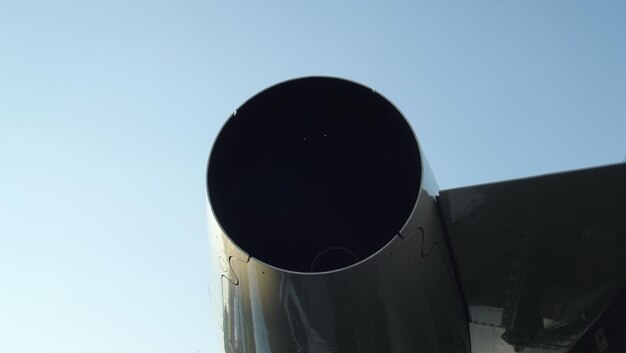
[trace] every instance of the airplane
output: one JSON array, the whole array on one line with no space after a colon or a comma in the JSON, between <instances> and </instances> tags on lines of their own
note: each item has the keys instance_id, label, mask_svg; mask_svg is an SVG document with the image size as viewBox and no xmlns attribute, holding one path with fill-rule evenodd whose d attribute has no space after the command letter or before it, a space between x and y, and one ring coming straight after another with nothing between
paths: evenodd
<instances>
[{"instance_id":1,"label":"airplane","mask_svg":"<svg viewBox=\"0 0 626 353\"><path fill-rule=\"evenodd\" d=\"M208 218L212 268L209 291L223 334L223 346L226 353L381 353L467 353L536 352L601 353L626 352L626 163L440 191L410 124L390 101L369 87L336 77L303 77L283 82L261 91L238 108L225 123L212 146L207 169Z\"/></svg>"}]
</instances>

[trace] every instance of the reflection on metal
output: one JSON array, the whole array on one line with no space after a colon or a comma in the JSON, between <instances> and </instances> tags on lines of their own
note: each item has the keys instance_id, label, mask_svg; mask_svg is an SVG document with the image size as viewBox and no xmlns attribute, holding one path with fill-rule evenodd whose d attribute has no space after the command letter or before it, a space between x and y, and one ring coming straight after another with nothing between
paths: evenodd
<instances>
[{"instance_id":1,"label":"reflection on metal","mask_svg":"<svg viewBox=\"0 0 626 353\"><path fill-rule=\"evenodd\" d=\"M441 229L425 223L426 230L431 236L422 236L422 231L412 233L405 239L397 236L376 254L365 261L341 270L322 273L298 273L276 269L251 257L249 262L231 261L231 270L238 280L237 285L222 276L222 324L225 334L225 352L380 352L384 351L403 352L467 352L469 340L464 313L452 275ZM419 218L437 213L431 199L421 202L415 213ZM429 246L424 247L424 241L430 237ZM422 248L431 250L422 256Z\"/></svg>"},{"instance_id":2,"label":"reflection on metal","mask_svg":"<svg viewBox=\"0 0 626 353\"><path fill-rule=\"evenodd\" d=\"M439 203L471 319L472 345L474 352L487 352L491 346L496 352L508 346L517 351L534 352L552 351L565 352L616 298L626 281L626 164L442 191Z\"/></svg>"}]
</instances>

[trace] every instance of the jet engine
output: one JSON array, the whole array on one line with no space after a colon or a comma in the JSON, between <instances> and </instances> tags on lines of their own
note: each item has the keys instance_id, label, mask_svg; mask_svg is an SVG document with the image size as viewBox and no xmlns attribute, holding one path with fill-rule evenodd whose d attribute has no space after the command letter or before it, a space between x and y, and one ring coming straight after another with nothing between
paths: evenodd
<instances>
[{"instance_id":1,"label":"jet engine","mask_svg":"<svg viewBox=\"0 0 626 353\"><path fill-rule=\"evenodd\" d=\"M230 116L214 142L207 168L207 188L212 270L209 289L223 332L225 352L242 353L411 352L469 352L470 347L466 311L435 199L438 189L410 125L396 107L374 89L343 79L326 77L307 77L287 81L265 89L247 101Z\"/></svg>"}]
</instances>

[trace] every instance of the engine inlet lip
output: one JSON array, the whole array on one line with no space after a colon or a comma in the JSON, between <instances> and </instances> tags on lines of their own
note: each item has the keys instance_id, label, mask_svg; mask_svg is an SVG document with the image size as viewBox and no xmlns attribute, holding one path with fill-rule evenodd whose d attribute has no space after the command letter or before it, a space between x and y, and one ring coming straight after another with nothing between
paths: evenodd
<instances>
[{"instance_id":1,"label":"engine inlet lip","mask_svg":"<svg viewBox=\"0 0 626 353\"><path fill-rule=\"evenodd\" d=\"M414 211L421 188L423 171L421 151L412 129L404 117L392 103L377 92L369 88L354 82L334 77L315 77L307 77L286 81L270 87L260 92L248 100L238 109L231 116L221 130L213 145L207 167L207 198L210 204L210 209L222 231L235 247L259 261L267 265L284 271L300 273L315 273L330 272L343 269L363 262L387 246L395 237L409 220ZM224 219L224 209L220 210L220 199L216 194L216 185L211 183L210 175L212 170L216 148L224 131L229 129L229 123L241 118L248 104L269 91L282 86L300 82L305 83L312 80L335 81L357 87L361 90L365 89L383 100L385 105L391 107L402 121L397 123L402 125L401 130L412 140L413 152L407 154L407 160L416 165L413 170L414 178L409 188L412 196L410 202L406 200L402 212L405 217L400 221L395 221L393 228L380 235L381 238L376 246L360 254L353 251L347 246L340 244L329 246L327 245L321 249L317 249L305 266L299 266L295 268L278 264L266 256L259 255L259 250L241 243L240 235L229 225L229 221ZM321 271L314 271L315 265L321 255L331 249L344 249L353 255L355 262L347 266ZM274 247L278 246L283 247L276 241ZM296 251L288 248L284 252Z\"/></svg>"}]
</instances>

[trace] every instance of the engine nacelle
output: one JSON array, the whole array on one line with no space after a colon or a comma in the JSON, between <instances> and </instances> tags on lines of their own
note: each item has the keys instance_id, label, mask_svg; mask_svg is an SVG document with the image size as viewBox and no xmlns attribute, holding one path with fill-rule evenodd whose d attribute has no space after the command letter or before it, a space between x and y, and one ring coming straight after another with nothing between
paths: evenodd
<instances>
[{"instance_id":1,"label":"engine nacelle","mask_svg":"<svg viewBox=\"0 0 626 353\"><path fill-rule=\"evenodd\" d=\"M284 82L264 90L246 102L229 118L216 139L209 159L207 181L211 246L214 274L210 280L210 290L224 333L225 352L249 353L338 352L469 352L469 338L465 311L436 205L437 188L411 127L399 111L381 95L369 88L346 80L324 77L308 77Z\"/></svg>"}]
</instances>

